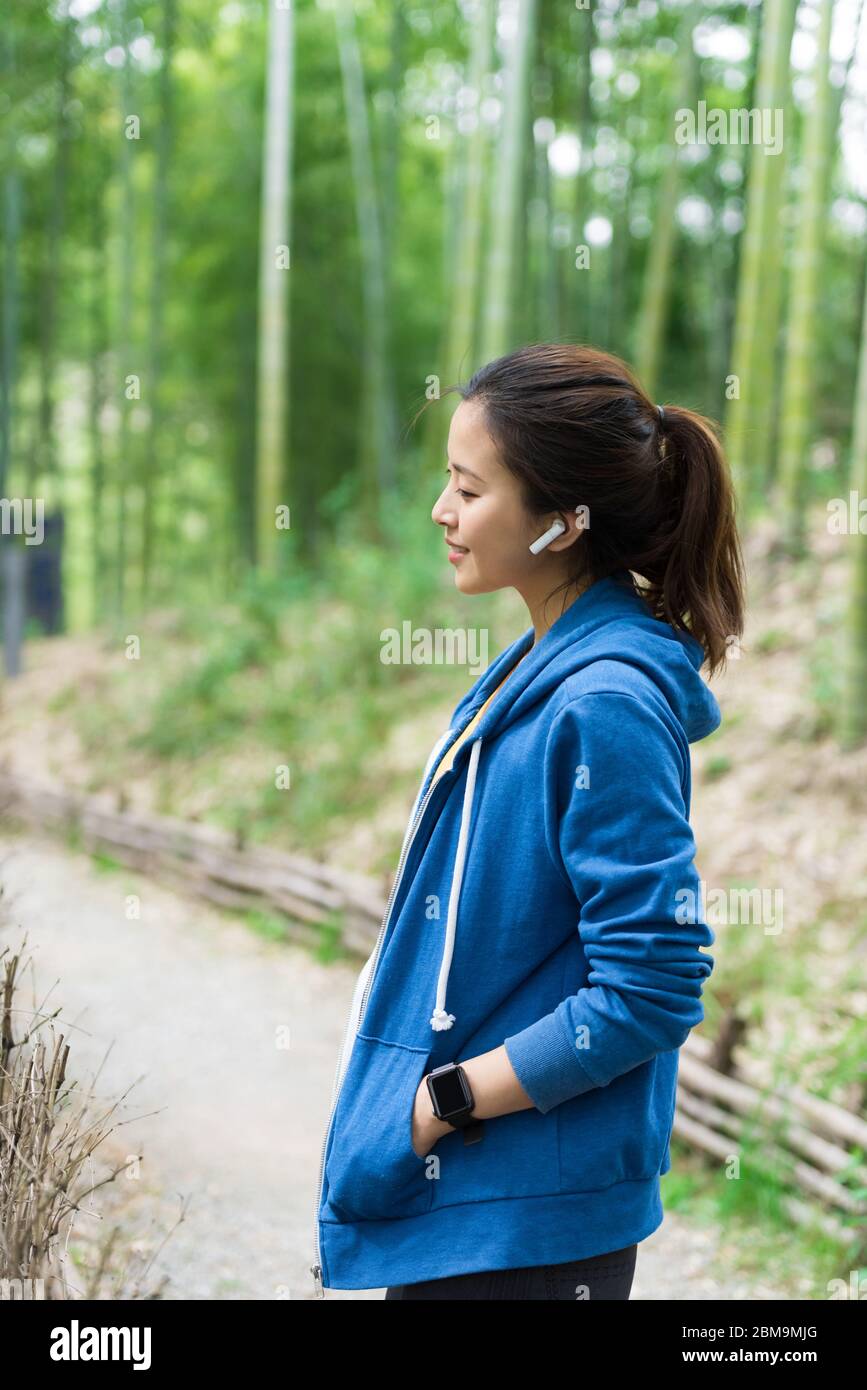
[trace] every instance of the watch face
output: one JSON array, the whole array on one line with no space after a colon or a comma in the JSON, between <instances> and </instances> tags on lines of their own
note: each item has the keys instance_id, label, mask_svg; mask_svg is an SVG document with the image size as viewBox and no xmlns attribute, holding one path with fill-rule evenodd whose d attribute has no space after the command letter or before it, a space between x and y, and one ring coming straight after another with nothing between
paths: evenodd
<instances>
[{"instance_id":1,"label":"watch face","mask_svg":"<svg viewBox=\"0 0 867 1390\"><path fill-rule=\"evenodd\" d=\"M435 1078L433 1083L436 1089L436 1095L442 1118L447 1120L449 1116L464 1109L468 1101L462 1082L460 1073L455 1069Z\"/></svg>"}]
</instances>

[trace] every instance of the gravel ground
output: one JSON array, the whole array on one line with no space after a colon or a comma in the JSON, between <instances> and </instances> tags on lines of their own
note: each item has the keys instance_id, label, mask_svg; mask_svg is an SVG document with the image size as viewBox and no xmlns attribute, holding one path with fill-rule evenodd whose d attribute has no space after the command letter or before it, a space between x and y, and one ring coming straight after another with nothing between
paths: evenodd
<instances>
[{"instance_id":1,"label":"gravel ground","mask_svg":"<svg viewBox=\"0 0 867 1390\"><path fill-rule=\"evenodd\" d=\"M315 1199L319 1160L336 1062L357 970L344 963L324 967L300 947L266 941L239 920L125 870L107 871L50 839L4 834L0 839L0 870L8 912L0 943L17 949L26 930L26 953L33 952L35 994L47 1009L64 1006L58 1022L71 1044L67 1075L87 1083L99 1071L96 1091L105 1108L127 1091L116 1118L124 1123L106 1142L119 1157L142 1154L140 1176L132 1182L123 1175L101 1191L136 1250L157 1254L150 1277L164 1280L163 1297L178 1299L311 1299ZM731 1275L721 1234L668 1212L661 1228L640 1245L632 1298L647 1300L771 1298L783 1296L777 1289ZM382 1299L385 1290L326 1291L326 1299ZM126 905L130 893L140 898L140 919L128 920ZM21 997L30 997L27 975Z\"/></svg>"}]
</instances>

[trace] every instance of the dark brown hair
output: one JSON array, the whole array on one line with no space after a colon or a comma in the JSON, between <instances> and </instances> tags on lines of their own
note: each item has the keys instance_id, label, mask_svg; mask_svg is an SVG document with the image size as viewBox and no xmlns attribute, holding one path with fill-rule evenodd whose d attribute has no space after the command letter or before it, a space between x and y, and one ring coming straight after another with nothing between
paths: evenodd
<instances>
[{"instance_id":1,"label":"dark brown hair","mask_svg":"<svg viewBox=\"0 0 867 1390\"><path fill-rule=\"evenodd\" d=\"M712 420L682 406L663 404L663 419L623 359L584 345L545 343L526 345L485 365L464 385L450 385L441 395L454 392L483 406L485 424L505 466L519 480L527 509L535 516L587 506L590 525L567 554L575 557L575 573L549 594L626 569L645 582L636 588L657 618L691 634L701 643L710 675L725 664L728 640L741 637L744 623L744 568L736 524L736 504L728 466Z\"/></svg>"}]
</instances>

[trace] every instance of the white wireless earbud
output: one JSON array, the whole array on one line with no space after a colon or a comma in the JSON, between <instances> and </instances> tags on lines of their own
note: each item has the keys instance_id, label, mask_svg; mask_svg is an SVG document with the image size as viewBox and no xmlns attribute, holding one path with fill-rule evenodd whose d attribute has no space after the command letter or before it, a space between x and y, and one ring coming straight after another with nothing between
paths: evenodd
<instances>
[{"instance_id":1,"label":"white wireless earbud","mask_svg":"<svg viewBox=\"0 0 867 1390\"><path fill-rule=\"evenodd\" d=\"M532 553L537 554L542 550L561 534L567 530L565 523L559 518L554 521L551 527L534 541L528 548Z\"/></svg>"}]
</instances>

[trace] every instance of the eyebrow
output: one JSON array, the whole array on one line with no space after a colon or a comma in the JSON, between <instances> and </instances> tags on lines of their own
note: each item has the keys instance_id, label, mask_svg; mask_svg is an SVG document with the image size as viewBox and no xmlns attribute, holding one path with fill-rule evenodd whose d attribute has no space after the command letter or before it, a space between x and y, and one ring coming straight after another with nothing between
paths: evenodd
<instances>
[{"instance_id":1,"label":"eyebrow","mask_svg":"<svg viewBox=\"0 0 867 1390\"><path fill-rule=\"evenodd\" d=\"M484 485L486 480L465 466L449 461L450 466L454 468L458 473L466 474Z\"/></svg>"}]
</instances>

